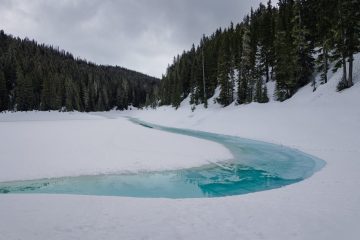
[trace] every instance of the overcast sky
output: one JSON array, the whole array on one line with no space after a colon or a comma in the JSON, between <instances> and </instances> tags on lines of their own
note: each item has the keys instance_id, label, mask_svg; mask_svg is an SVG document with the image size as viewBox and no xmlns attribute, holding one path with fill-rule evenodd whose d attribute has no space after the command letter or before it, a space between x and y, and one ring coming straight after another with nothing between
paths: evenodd
<instances>
[{"instance_id":1,"label":"overcast sky","mask_svg":"<svg viewBox=\"0 0 360 240\"><path fill-rule=\"evenodd\" d=\"M210 34L220 27L227 27L231 21L235 23L240 22L250 10L251 6L256 7L263 0L30 0L0 0L0 28L9 34L22 37L28 37L39 42L57 46L78 56L99 64L116 65L139 71L153 76L160 77L174 56L190 48L192 43L198 44L203 33Z\"/></svg>"}]
</instances>

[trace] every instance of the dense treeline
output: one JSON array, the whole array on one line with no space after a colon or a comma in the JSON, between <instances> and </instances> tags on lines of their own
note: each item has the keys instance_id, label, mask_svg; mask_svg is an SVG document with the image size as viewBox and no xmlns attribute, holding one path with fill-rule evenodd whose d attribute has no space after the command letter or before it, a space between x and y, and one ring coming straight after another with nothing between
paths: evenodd
<instances>
[{"instance_id":1,"label":"dense treeline","mask_svg":"<svg viewBox=\"0 0 360 240\"><path fill-rule=\"evenodd\" d=\"M301 87L312 81L314 92L319 84L326 84L327 76L331 66L333 71L343 68L343 77L339 81L338 90L353 86L352 73L353 55L360 51L360 0L279 0L276 7L272 5L270 0L266 5L262 4L245 17L243 21L235 26L232 22L229 28L219 29L210 36L203 36L197 48L193 45L190 51L184 51L181 56L177 56L169 67L161 82L159 93L160 104L178 106L183 99L190 95L191 104L207 104L207 100L214 95L215 90L218 86L221 90L217 101L225 107L235 101L239 104L248 103L253 101L263 103L269 101L265 82L276 81L275 98L281 102L289 98ZM316 72L321 72L321 81L316 84L314 76Z\"/></svg>"},{"instance_id":2,"label":"dense treeline","mask_svg":"<svg viewBox=\"0 0 360 240\"><path fill-rule=\"evenodd\" d=\"M69 53L50 46L40 45L31 40L15 38L0 31L0 111L9 110L27 111L28 110L99 111L109 110L113 108L126 109L130 106L140 107L155 102L155 97L159 80L143 74L120 67L100 66L81 59L76 59Z\"/></svg>"}]
</instances>

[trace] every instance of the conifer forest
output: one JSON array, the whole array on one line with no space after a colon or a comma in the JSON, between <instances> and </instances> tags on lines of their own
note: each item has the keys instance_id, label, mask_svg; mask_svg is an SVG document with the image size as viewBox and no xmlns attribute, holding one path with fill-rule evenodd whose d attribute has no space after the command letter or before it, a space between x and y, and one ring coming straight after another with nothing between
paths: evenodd
<instances>
[{"instance_id":1,"label":"conifer forest","mask_svg":"<svg viewBox=\"0 0 360 240\"><path fill-rule=\"evenodd\" d=\"M115 108L121 110L126 109L130 106L141 107L154 101L155 93L159 80L155 78L133 71L119 67L97 65L82 59L74 58L72 54L56 48L25 39L15 38L0 31L0 111L9 110L26 111L30 110L95 111L105 111Z\"/></svg>"},{"instance_id":2,"label":"conifer forest","mask_svg":"<svg viewBox=\"0 0 360 240\"><path fill-rule=\"evenodd\" d=\"M269 101L267 92L266 83L270 81L276 81L275 100L283 101L293 96L298 89L311 82L315 92L317 85L327 83L328 71L342 69L343 75L338 85L338 91L352 86L353 55L360 51L360 0L279 0L277 4L272 4L270 0L266 5L262 4L245 17L241 23L235 24L231 23L229 27L225 29L218 28L211 36L203 36L198 46L193 45L189 51L185 51L174 58L173 62L168 68L160 84L159 100L161 105L171 105L177 108L181 101L190 95L190 104L207 104L207 100L214 95L216 88L220 90L219 97L215 100L222 105L226 106L234 102L241 104L253 102L265 103ZM316 73L321 75L321 80L316 83L315 78Z\"/></svg>"}]
</instances>

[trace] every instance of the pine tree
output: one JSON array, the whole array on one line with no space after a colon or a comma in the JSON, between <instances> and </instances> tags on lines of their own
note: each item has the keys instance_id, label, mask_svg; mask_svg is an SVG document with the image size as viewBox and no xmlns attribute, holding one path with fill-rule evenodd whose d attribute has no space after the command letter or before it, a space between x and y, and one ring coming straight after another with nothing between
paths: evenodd
<instances>
[{"instance_id":1,"label":"pine tree","mask_svg":"<svg viewBox=\"0 0 360 240\"><path fill-rule=\"evenodd\" d=\"M267 83L272 78L272 74L270 71L274 65L274 46L275 30L274 11L270 0L267 2L267 7L260 5L260 21L259 40L259 44L262 46L261 61L263 64L263 69Z\"/></svg>"},{"instance_id":2,"label":"pine tree","mask_svg":"<svg viewBox=\"0 0 360 240\"><path fill-rule=\"evenodd\" d=\"M278 101L283 101L291 97L295 91L297 84L298 76L296 76L296 63L298 60L298 53L299 47L295 45L293 37L295 32L293 26L294 22L293 17L294 1L279 1L279 13L277 17L275 44L275 60L274 70L275 74L276 84L275 94Z\"/></svg>"},{"instance_id":3,"label":"pine tree","mask_svg":"<svg viewBox=\"0 0 360 240\"><path fill-rule=\"evenodd\" d=\"M317 13L315 33L312 34L315 35L316 43L318 46L318 56L316 60L317 70L320 74L321 84L327 83L328 79L328 71L330 67L329 65L330 61L330 53L334 44L333 38L332 27L335 24L334 19L334 12L336 12L336 1L319 0L312 3ZM312 84L315 85L315 83Z\"/></svg>"},{"instance_id":4,"label":"pine tree","mask_svg":"<svg viewBox=\"0 0 360 240\"><path fill-rule=\"evenodd\" d=\"M182 83L180 80L180 64L179 66L180 60L178 55L176 59L174 57L174 70L170 72L170 76L168 77L172 78L172 83L173 85L171 95L171 100L172 106L176 108L176 109L179 107L182 100L183 88Z\"/></svg>"},{"instance_id":5,"label":"pine tree","mask_svg":"<svg viewBox=\"0 0 360 240\"><path fill-rule=\"evenodd\" d=\"M190 103L196 105L201 103L201 96L203 95L202 86L202 68L201 57L200 52L198 47L195 52L195 48L193 48L193 55L191 71L191 79L190 83L191 87L190 98Z\"/></svg>"},{"instance_id":6,"label":"pine tree","mask_svg":"<svg viewBox=\"0 0 360 240\"><path fill-rule=\"evenodd\" d=\"M4 111L8 109L9 100L8 93L6 86L6 81L4 73L0 68L0 112Z\"/></svg>"},{"instance_id":7,"label":"pine tree","mask_svg":"<svg viewBox=\"0 0 360 240\"><path fill-rule=\"evenodd\" d=\"M244 32L242 42L242 48L241 65L241 69L239 74L238 91L238 104L242 104L247 102L249 98L249 84L250 86L252 80L251 79L252 75L251 70L252 66L251 55L252 54L250 29L249 28L248 24L246 24L244 28Z\"/></svg>"},{"instance_id":8,"label":"pine tree","mask_svg":"<svg viewBox=\"0 0 360 240\"><path fill-rule=\"evenodd\" d=\"M359 20L360 14L358 1L354 0L338 0L336 8L337 8L337 14L338 22L334 27L333 31L335 38L335 53L332 58L336 61L335 66L333 72L342 67L343 75L341 80L338 86L338 90L339 90L353 86L353 55L360 50L360 42L359 37L360 25ZM349 63L349 67L347 68L347 61ZM347 75L347 69L349 70L349 75Z\"/></svg>"},{"instance_id":9,"label":"pine tree","mask_svg":"<svg viewBox=\"0 0 360 240\"><path fill-rule=\"evenodd\" d=\"M330 53L329 55L330 50L328 42L325 40L322 45L323 46L318 49L318 57L316 60L317 67L317 71L320 72L320 76L321 84L323 84L327 83L328 79L328 73L330 66L329 68ZM316 85L315 81L313 84L314 88Z\"/></svg>"},{"instance_id":10,"label":"pine tree","mask_svg":"<svg viewBox=\"0 0 360 240\"><path fill-rule=\"evenodd\" d=\"M295 88L293 58L291 55L292 47L287 41L286 34L284 31L278 31L276 37L275 45L276 51L276 60L274 68L276 81L276 85L275 94L278 101L283 101L291 97L291 89Z\"/></svg>"},{"instance_id":11,"label":"pine tree","mask_svg":"<svg viewBox=\"0 0 360 240\"><path fill-rule=\"evenodd\" d=\"M117 87L116 99L116 103L117 109L121 110L128 109L128 93L127 95L128 89L128 85L127 81L124 81L122 84Z\"/></svg>"},{"instance_id":12,"label":"pine tree","mask_svg":"<svg viewBox=\"0 0 360 240\"><path fill-rule=\"evenodd\" d=\"M72 83L70 78L68 76L65 80L65 106L67 111L74 111L75 107L74 100L74 87Z\"/></svg>"},{"instance_id":13,"label":"pine tree","mask_svg":"<svg viewBox=\"0 0 360 240\"><path fill-rule=\"evenodd\" d=\"M89 112L90 110L90 92L88 87L84 85L83 88L83 92L82 96L84 104L84 111Z\"/></svg>"},{"instance_id":14,"label":"pine tree","mask_svg":"<svg viewBox=\"0 0 360 240\"><path fill-rule=\"evenodd\" d=\"M16 100L17 110L22 111L27 111L33 109L33 95L32 82L30 78L28 77L24 77L21 67L18 67L17 72L17 83Z\"/></svg>"},{"instance_id":15,"label":"pine tree","mask_svg":"<svg viewBox=\"0 0 360 240\"><path fill-rule=\"evenodd\" d=\"M205 109L206 108L208 107L207 96L207 87L205 73L205 55L204 51L206 38L205 39L205 35L203 35L203 38L201 42L202 65L202 69L203 89L203 94L202 98L204 105Z\"/></svg>"},{"instance_id":16,"label":"pine tree","mask_svg":"<svg viewBox=\"0 0 360 240\"><path fill-rule=\"evenodd\" d=\"M267 70L266 61L264 55L266 55L266 54L263 47L258 45L257 47L256 54L256 58L255 67L253 71L253 76L256 82L255 85L255 90L254 101L257 102L262 103L266 100L263 99L264 82L263 77L265 73L265 80L267 77Z\"/></svg>"},{"instance_id":17,"label":"pine tree","mask_svg":"<svg viewBox=\"0 0 360 240\"><path fill-rule=\"evenodd\" d=\"M296 0L294 8L293 27L292 31L294 46L294 54L293 52L295 62L294 64L295 70L294 75L295 73L295 89L291 89L291 96L295 93L297 89L305 85L310 82L312 74L314 70L314 58L312 57L313 53L313 48L311 44L307 39L309 34L309 32L304 23L304 17L303 10L304 12L303 3L304 0Z\"/></svg>"},{"instance_id":18,"label":"pine tree","mask_svg":"<svg viewBox=\"0 0 360 240\"><path fill-rule=\"evenodd\" d=\"M228 100L229 104L233 102L235 98L234 93L235 95L235 82L238 81L237 78L239 76L236 76L235 71L236 70L235 57L232 50L230 48L230 55L229 70L228 79L229 83L229 87Z\"/></svg>"},{"instance_id":19,"label":"pine tree","mask_svg":"<svg viewBox=\"0 0 360 240\"><path fill-rule=\"evenodd\" d=\"M51 102L52 94L51 90L50 81L48 77L45 77L42 85L42 89L41 104L41 110L51 110Z\"/></svg>"},{"instance_id":20,"label":"pine tree","mask_svg":"<svg viewBox=\"0 0 360 240\"><path fill-rule=\"evenodd\" d=\"M262 94L262 98L261 103L265 103L269 102L268 92L266 84L264 84Z\"/></svg>"},{"instance_id":21,"label":"pine tree","mask_svg":"<svg viewBox=\"0 0 360 240\"><path fill-rule=\"evenodd\" d=\"M229 44L229 39L227 35L228 34L225 34L223 40L222 38L222 42L219 55L218 70L218 80L220 87L220 93L218 98L218 102L224 106L225 106L229 105L232 101L232 90L233 88L232 83L232 79L229 77L231 69L231 56Z\"/></svg>"},{"instance_id":22,"label":"pine tree","mask_svg":"<svg viewBox=\"0 0 360 240\"><path fill-rule=\"evenodd\" d=\"M65 85L63 77L61 74L55 74L53 78L52 79L53 82L52 87L52 91L53 93L51 101L52 103L52 109L56 110L60 110L63 105L63 100L65 93ZM80 111L83 111L79 104L76 109ZM77 99L77 101L80 102L80 97L78 94ZM75 84L71 81L73 85L74 89L75 88ZM76 86L77 89L80 86Z\"/></svg>"},{"instance_id":23,"label":"pine tree","mask_svg":"<svg viewBox=\"0 0 360 240\"><path fill-rule=\"evenodd\" d=\"M345 39L346 49L348 60L349 66L348 87L351 87L353 84L353 68L354 54L360 51L360 4L359 0L347 0L343 1L344 17L345 27L346 25L345 32Z\"/></svg>"}]
</instances>

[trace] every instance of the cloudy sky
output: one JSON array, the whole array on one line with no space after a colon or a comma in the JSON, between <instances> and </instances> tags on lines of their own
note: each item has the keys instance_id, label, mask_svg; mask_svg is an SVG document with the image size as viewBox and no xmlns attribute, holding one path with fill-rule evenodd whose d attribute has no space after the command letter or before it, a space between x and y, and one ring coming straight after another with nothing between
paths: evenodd
<instances>
[{"instance_id":1,"label":"cloudy sky","mask_svg":"<svg viewBox=\"0 0 360 240\"><path fill-rule=\"evenodd\" d=\"M118 65L159 77L165 72L167 66L175 55L189 49L192 43L198 43L203 33L210 34L218 27L227 27L232 20L235 24L241 21L246 13L250 11L251 6L257 7L262 0L30 0L0 0L0 28L6 32L15 36L28 37L39 42L57 46L83 58L99 64Z\"/></svg>"}]
</instances>

